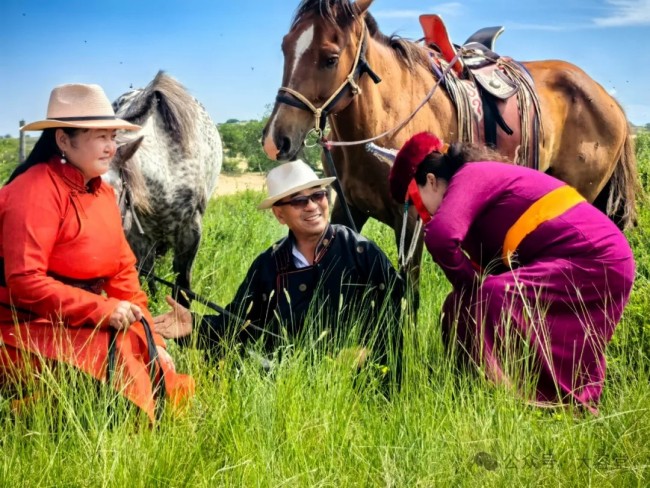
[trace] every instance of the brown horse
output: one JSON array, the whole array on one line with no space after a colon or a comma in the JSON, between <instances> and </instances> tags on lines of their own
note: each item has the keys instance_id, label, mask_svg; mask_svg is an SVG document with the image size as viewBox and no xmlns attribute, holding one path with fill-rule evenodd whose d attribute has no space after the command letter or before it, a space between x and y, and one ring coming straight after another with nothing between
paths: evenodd
<instances>
[{"instance_id":1,"label":"brown horse","mask_svg":"<svg viewBox=\"0 0 650 488\"><path fill-rule=\"evenodd\" d=\"M380 32L374 19L368 11L373 0L303 0L283 41L284 65L282 88L263 134L264 150L271 159L290 160L298 154L314 123L325 113L328 117L331 141L354 141L367 139L393 129L406 119L431 90L437 79L431 68L430 50L421 45L395 36L387 37ZM523 63L532 75L540 102L543 131L539 155L539 168L569 183L611 216L617 216L621 227L628 226L635 219L636 165L626 117L620 106L606 91L579 68L566 62L553 60ZM371 215L399 232L403 217L403 208L392 201L387 186L389 166L366 150L365 145L335 146L332 151L337 172L353 218L359 230ZM379 146L398 148L414 133L428 129L448 142L459 140L456 108L448 93L441 87L404 127L377 140ZM334 206L332 221L345 223L346 219L337 200ZM409 220L409 230L413 228L413 214ZM382 79L378 84L375 72Z\"/></svg>"}]
</instances>

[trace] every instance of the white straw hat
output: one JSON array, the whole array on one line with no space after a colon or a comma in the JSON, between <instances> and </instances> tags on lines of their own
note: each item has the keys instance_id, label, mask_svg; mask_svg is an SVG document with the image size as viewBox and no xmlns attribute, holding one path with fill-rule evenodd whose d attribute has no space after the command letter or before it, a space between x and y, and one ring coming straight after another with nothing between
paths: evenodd
<instances>
[{"instance_id":1,"label":"white straw hat","mask_svg":"<svg viewBox=\"0 0 650 488\"><path fill-rule=\"evenodd\" d=\"M258 209L267 209L273 206L273 204L285 197L309 188L327 186L336 179L335 177L319 178L311 168L301 160L296 160L276 167L269 171L266 181L269 197L264 200L259 204Z\"/></svg>"},{"instance_id":2,"label":"white straw hat","mask_svg":"<svg viewBox=\"0 0 650 488\"><path fill-rule=\"evenodd\" d=\"M64 127L98 129L109 129L140 130L138 126L116 117L112 105L101 87L95 84L66 84L55 87L51 93L48 105L46 119L27 124L19 130L24 131L33 131L54 128Z\"/></svg>"}]
</instances>

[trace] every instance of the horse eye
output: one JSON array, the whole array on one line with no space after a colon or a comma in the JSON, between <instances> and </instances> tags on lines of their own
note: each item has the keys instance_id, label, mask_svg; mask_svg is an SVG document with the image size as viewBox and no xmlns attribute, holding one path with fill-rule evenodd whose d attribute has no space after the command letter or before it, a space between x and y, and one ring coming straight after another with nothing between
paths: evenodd
<instances>
[{"instance_id":1,"label":"horse eye","mask_svg":"<svg viewBox=\"0 0 650 488\"><path fill-rule=\"evenodd\" d=\"M337 66L339 58L338 56L331 56L325 60L325 67L328 68L332 68L336 66Z\"/></svg>"}]
</instances>

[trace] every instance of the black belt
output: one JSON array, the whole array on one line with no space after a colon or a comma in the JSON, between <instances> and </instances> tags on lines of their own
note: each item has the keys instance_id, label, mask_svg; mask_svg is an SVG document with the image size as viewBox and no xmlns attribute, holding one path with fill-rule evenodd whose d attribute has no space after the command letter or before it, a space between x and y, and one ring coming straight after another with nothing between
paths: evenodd
<instances>
[{"instance_id":1,"label":"black belt","mask_svg":"<svg viewBox=\"0 0 650 488\"><path fill-rule=\"evenodd\" d=\"M106 278L99 278L84 280L67 277L55 274L50 272L47 275L58 281L70 286L76 287L98 295L101 294L102 288L106 282ZM7 287L4 264L4 258L0 256L0 286Z\"/></svg>"},{"instance_id":2,"label":"black belt","mask_svg":"<svg viewBox=\"0 0 650 488\"><path fill-rule=\"evenodd\" d=\"M102 288L107 280L103 278L84 280L77 280L52 273L48 273L49 276L67 285L82 289L97 295L101 294ZM0 306L25 314L29 316L33 316L32 312L18 307L10 303L6 303L0 302ZM0 256L0 286L7 288L4 264L4 258Z\"/></svg>"}]
</instances>

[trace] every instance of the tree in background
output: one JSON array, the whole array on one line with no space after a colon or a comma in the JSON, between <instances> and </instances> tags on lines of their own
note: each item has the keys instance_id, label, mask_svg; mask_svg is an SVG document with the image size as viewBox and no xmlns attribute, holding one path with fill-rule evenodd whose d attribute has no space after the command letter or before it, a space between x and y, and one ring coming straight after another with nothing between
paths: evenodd
<instances>
[{"instance_id":1,"label":"tree in background","mask_svg":"<svg viewBox=\"0 0 650 488\"><path fill-rule=\"evenodd\" d=\"M262 131L268 119L268 115L259 120L243 121L230 120L218 126L224 148L224 171L231 172L237 172L242 170L240 163L245 162L247 171L266 172L278 164L267 157L263 150L261 142ZM322 172L320 145L315 147L304 148L299 156L317 172Z\"/></svg>"}]
</instances>

